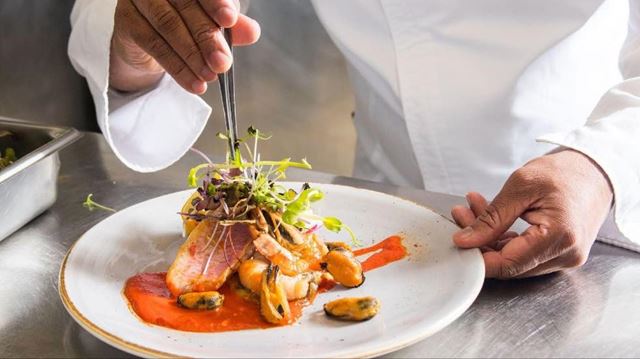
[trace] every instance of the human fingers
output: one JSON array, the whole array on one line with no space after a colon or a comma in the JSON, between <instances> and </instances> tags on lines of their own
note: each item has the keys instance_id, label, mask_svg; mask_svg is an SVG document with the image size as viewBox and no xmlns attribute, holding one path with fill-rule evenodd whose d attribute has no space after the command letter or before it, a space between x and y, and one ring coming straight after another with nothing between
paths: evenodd
<instances>
[{"instance_id":1,"label":"human fingers","mask_svg":"<svg viewBox=\"0 0 640 359\"><path fill-rule=\"evenodd\" d=\"M517 278L525 278L548 274L565 269L579 267L585 264L588 258L588 254L577 250L572 250L560 256L543 263L532 269L516 277Z\"/></svg>"},{"instance_id":2,"label":"human fingers","mask_svg":"<svg viewBox=\"0 0 640 359\"><path fill-rule=\"evenodd\" d=\"M241 13L236 24L232 29L233 41L233 45L238 46L242 46L254 44L256 42L257 42L261 34L261 29L259 23L251 18Z\"/></svg>"},{"instance_id":3,"label":"human fingers","mask_svg":"<svg viewBox=\"0 0 640 359\"><path fill-rule=\"evenodd\" d=\"M587 260L586 256L575 255L571 254L572 255L565 255L551 260L538 266L537 267L522 274L514 278L526 278L544 275L552 273L571 268L579 267L585 264Z\"/></svg>"},{"instance_id":4,"label":"human fingers","mask_svg":"<svg viewBox=\"0 0 640 359\"><path fill-rule=\"evenodd\" d=\"M464 228L453 235L454 243L460 247L465 248L471 248L484 246L496 241L503 233L507 231L519 216L526 211L532 200L528 193L522 191L522 187L516 171L505 184L502 189L491 203L485 206L484 210L471 225Z\"/></svg>"},{"instance_id":5,"label":"human fingers","mask_svg":"<svg viewBox=\"0 0 640 359\"><path fill-rule=\"evenodd\" d=\"M476 217L482 215L485 211L488 203L484 197L480 193L476 192L470 192L465 196L470 208L473 212Z\"/></svg>"},{"instance_id":6,"label":"human fingers","mask_svg":"<svg viewBox=\"0 0 640 359\"><path fill-rule=\"evenodd\" d=\"M206 92L206 83L193 72L182 58L174 49L158 32L138 8L133 1L127 1L123 3L122 13L128 23L132 24L127 30L129 35L136 44L154 58L182 87L191 92L199 94ZM176 20L167 20L166 18L160 17L164 22L165 30L170 26L170 22ZM143 1L141 7L150 6ZM157 3L155 1L146 3Z\"/></svg>"},{"instance_id":7,"label":"human fingers","mask_svg":"<svg viewBox=\"0 0 640 359\"><path fill-rule=\"evenodd\" d=\"M561 257L558 257L541 264L534 268L528 271L514 277L514 278L518 279L522 279L527 278L553 273L563 269L562 263L565 259Z\"/></svg>"},{"instance_id":8,"label":"human fingers","mask_svg":"<svg viewBox=\"0 0 640 359\"><path fill-rule=\"evenodd\" d=\"M465 197L470 207L466 207L462 205L457 205L452 208L451 213L453 219L459 226L463 228L472 224L475 219L484 212L488 204L485 198L480 194L476 192L469 192ZM508 231L501 235L498 241L515 237L519 234L514 231Z\"/></svg>"},{"instance_id":9,"label":"human fingers","mask_svg":"<svg viewBox=\"0 0 640 359\"><path fill-rule=\"evenodd\" d=\"M508 231L506 232L500 236L499 241L500 241L513 238L519 236L519 235L517 232L513 231Z\"/></svg>"},{"instance_id":10,"label":"human fingers","mask_svg":"<svg viewBox=\"0 0 640 359\"><path fill-rule=\"evenodd\" d=\"M215 73L222 73L228 70L232 62L232 57L230 49L218 25L205 12L198 2L194 0L170 0L172 4L178 12L187 27L192 39L200 50L200 55L205 60L208 65L208 69L204 70L208 76L205 80L210 81L215 79Z\"/></svg>"},{"instance_id":11,"label":"human fingers","mask_svg":"<svg viewBox=\"0 0 640 359\"><path fill-rule=\"evenodd\" d=\"M240 5L238 0L233 1L229 0L198 0L205 11L219 26L232 29L233 41L233 45L237 46L241 46L253 44L259 39L261 32L259 23L253 19L239 12Z\"/></svg>"},{"instance_id":12,"label":"human fingers","mask_svg":"<svg viewBox=\"0 0 640 359\"><path fill-rule=\"evenodd\" d=\"M216 76L205 62L199 48L195 42L185 22L178 11L169 1L163 0L147 1L149 0L134 0L134 5L160 35L172 48L189 68L194 75L205 81L213 80ZM187 2L181 1L181 8L187 8Z\"/></svg>"},{"instance_id":13,"label":"human fingers","mask_svg":"<svg viewBox=\"0 0 640 359\"><path fill-rule=\"evenodd\" d=\"M462 228L466 227L470 225L474 222L476 217L470 209L464 206L460 205L455 205L451 211L451 215L454 220L458 226Z\"/></svg>"},{"instance_id":14,"label":"human fingers","mask_svg":"<svg viewBox=\"0 0 640 359\"><path fill-rule=\"evenodd\" d=\"M498 240L486 246L484 246L480 247L483 252L487 251L488 250L496 251L500 251L508 242L519 235L517 232L512 231L508 231L506 232L500 236Z\"/></svg>"},{"instance_id":15,"label":"human fingers","mask_svg":"<svg viewBox=\"0 0 640 359\"><path fill-rule=\"evenodd\" d=\"M507 231L499 237L499 239L495 242L490 245L496 250L500 250L511 240L519 236L519 233L518 233L514 231Z\"/></svg>"},{"instance_id":16,"label":"human fingers","mask_svg":"<svg viewBox=\"0 0 640 359\"><path fill-rule=\"evenodd\" d=\"M524 232L519 236L508 239L503 247L497 251L484 253L486 277L490 278L507 279L517 277L532 270L540 265L563 255L569 247L557 244L563 242L558 240L559 235L553 232L549 229L540 225L532 225Z\"/></svg>"},{"instance_id":17,"label":"human fingers","mask_svg":"<svg viewBox=\"0 0 640 359\"><path fill-rule=\"evenodd\" d=\"M230 28L236 25L239 16L240 8L239 3L232 0L198 0L199 4L203 8L207 15L221 27Z\"/></svg>"},{"instance_id":18,"label":"human fingers","mask_svg":"<svg viewBox=\"0 0 640 359\"><path fill-rule=\"evenodd\" d=\"M467 207L461 205L457 205L452 208L451 213L452 217L458 226L463 228L473 223L476 217L471 209ZM498 241L494 242L489 245L480 247L483 252L491 250L493 251L500 250L511 239L520 235L514 231L507 231L499 237Z\"/></svg>"}]
</instances>

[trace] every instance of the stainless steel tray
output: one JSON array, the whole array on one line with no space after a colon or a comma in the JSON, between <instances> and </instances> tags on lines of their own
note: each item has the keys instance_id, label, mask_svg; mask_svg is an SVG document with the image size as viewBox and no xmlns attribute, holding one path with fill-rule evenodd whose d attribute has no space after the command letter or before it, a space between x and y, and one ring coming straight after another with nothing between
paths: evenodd
<instances>
[{"instance_id":1,"label":"stainless steel tray","mask_svg":"<svg viewBox=\"0 0 640 359\"><path fill-rule=\"evenodd\" d=\"M10 147L16 151L17 159L14 163L0 171L0 242L31 220L46 210L55 202L57 195L57 179L60 165L58 151L81 137L81 133L75 129L46 126L0 117L0 131L6 130L10 132L11 136L0 137L0 150Z\"/></svg>"}]
</instances>

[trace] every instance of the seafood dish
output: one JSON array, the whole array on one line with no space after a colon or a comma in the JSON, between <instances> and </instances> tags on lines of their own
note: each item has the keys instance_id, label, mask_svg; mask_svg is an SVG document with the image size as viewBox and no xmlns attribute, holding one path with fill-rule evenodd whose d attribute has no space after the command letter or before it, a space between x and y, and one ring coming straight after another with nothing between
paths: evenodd
<instances>
[{"instance_id":1,"label":"seafood dish","mask_svg":"<svg viewBox=\"0 0 640 359\"><path fill-rule=\"evenodd\" d=\"M363 248L354 231L338 218L314 213L311 205L325 196L321 191L306 183L295 189L283 187L279 181L285 178L288 167L311 168L306 160L263 161L257 151L258 142L270 138L251 126L246 136L238 141L235 154L228 153L226 162L216 164L205 157L206 162L191 169L187 181L195 190L179 211L185 239L166 273L138 273L126 281L124 293L133 312L145 322L180 330L210 332L273 327L294 323L301 315L304 307L314 302L319 294L338 286L349 288L361 287L366 281L365 272L404 258L406 251L399 236L392 236L370 248ZM370 320L380 311L381 303L374 297L346 298L323 304L328 317L340 320L357 321ZM321 228L344 234L346 241L325 242L318 233ZM359 258L367 254L371 254L364 261Z\"/></svg>"}]
</instances>

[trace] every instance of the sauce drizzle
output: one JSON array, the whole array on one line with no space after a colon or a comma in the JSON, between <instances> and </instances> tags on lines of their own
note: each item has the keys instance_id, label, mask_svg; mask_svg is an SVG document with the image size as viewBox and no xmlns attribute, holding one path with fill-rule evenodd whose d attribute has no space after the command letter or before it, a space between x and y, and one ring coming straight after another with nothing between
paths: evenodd
<instances>
[{"instance_id":1,"label":"sauce drizzle","mask_svg":"<svg viewBox=\"0 0 640 359\"><path fill-rule=\"evenodd\" d=\"M396 235L395 236L391 236L380 242L371 246L353 251L355 256L360 256L368 253L375 252L362 263L363 270L366 272L383 266L395 261L397 261L406 257L407 253L406 249L402 243L402 238Z\"/></svg>"}]
</instances>

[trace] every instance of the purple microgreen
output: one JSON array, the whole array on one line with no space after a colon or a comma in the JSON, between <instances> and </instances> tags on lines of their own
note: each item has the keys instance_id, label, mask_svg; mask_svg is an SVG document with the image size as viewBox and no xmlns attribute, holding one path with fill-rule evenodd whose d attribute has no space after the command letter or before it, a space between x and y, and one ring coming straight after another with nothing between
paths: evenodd
<instances>
[{"instance_id":1,"label":"purple microgreen","mask_svg":"<svg viewBox=\"0 0 640 359\"><path fill-rule=\"evenodd\" d=\"M323 199L323 193L305 182L300 193L277 184L281 180L286 178L286 171L291 167L311 169L310 165L304 158L299 163L288 158L278 161L263 161L257 147L259 140L267 140L271 136L264 135L257 128L249 127L247 136L238 140L239 146L234 149L235 154L233 161L228 150L225 163L212 163L207 156L197 150L192 149L208 162L192 168L189 172L188 181L189 185L197 188L200 199L192 203L197 212L218 210L223 220L245 220L249 210L256 207L281 213L284 223L295 226L307 233L312 233L322 226L336 232L344 230L349 233L354 243L358 243L350 228L334 217L323 217L313 214L310 203ZM222 240L227 240L222 233L216 245ZM217 134L221 138L227 140L228 136L224 134ZM249 139L253 139L253 147L247 143ZM200 181L202 186L197 186ZM247 153L241 153L242 149Z\"/></svg>"}]
</instances>

